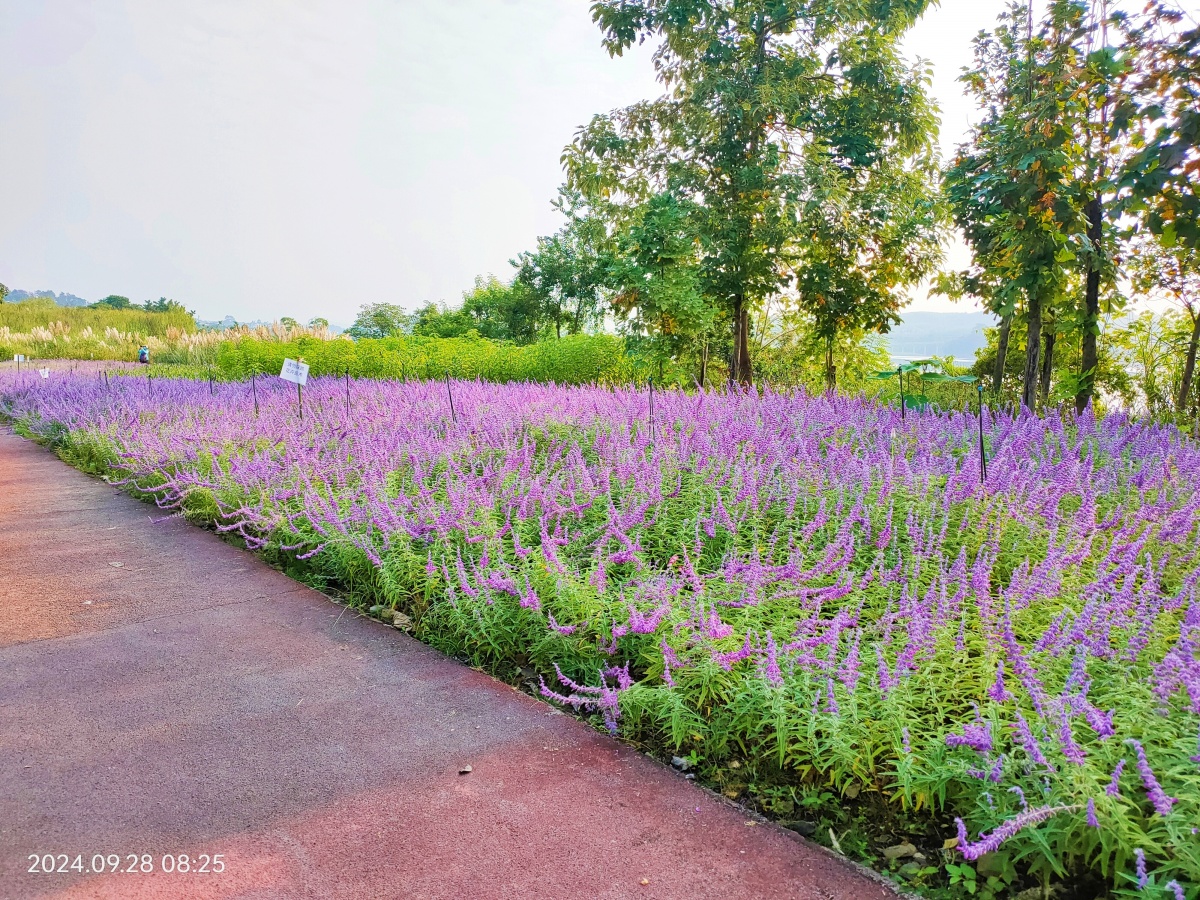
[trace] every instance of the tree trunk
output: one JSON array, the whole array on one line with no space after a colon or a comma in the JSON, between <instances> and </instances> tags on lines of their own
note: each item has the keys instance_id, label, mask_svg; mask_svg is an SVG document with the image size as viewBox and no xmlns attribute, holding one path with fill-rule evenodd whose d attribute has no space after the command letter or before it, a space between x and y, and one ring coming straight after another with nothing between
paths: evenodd
<instances>
[{"instance_id":1,"label":"tree trunk","mask_svg":"<svg viewBox=\"0 0 1200 900\"><path fill-rule=\"evenodd\" d=\"M1040 296L1031 294L1026 313L1027 325L1026 356L1022 382L1022 405L1030 410L1034 410L1040 371L1040 358L1042 315L1042 304Z\"/></svg>"},{"instance_id":2,"label":"tree trunk","mask_svg":"<svg viewBox=\"0 0 1200 900\"><path fill-rule=\"evenodd\" d=\"M834 338L832 335L826 338L825 370L826 391L831 394L836 390L836 368L834 364L833 354L834 346Z\"/></svg>"},{"instance_id":3,"label":"tree trunk","mask_svg":"<svg viewBox=\"0 0 1200 900\"><path fill-rule=\"evenodd\" d=\"M1193 327L1181 380L1180 389L1177 405L1177 409L1181 414L1185 411L1195 372L1198 350L1200 350L1200 310L1192 318Z\"/></svg>"},{"instance_id":4,"label":"tree trunk","mask_svg":"<svg viewBox=\"0 0 1200 900\"><path fill-rule=\"evenodd\" d=\"M1086 277L1085 306L1083 320L1082 356L1079 388L1076 398L1076 411L1082 413L1093 399L1098 356L1097 340L1099 325L1100 264L1096 258L1100 252L1103 234L1103 206L1101 197L1097 195L1090 200L1085 210L1088 222L1088 239L1092 246L1092 255Z\"/></svg>"},{"instance_id":5,"label":"tree trunk","mask_svg":"<svg viewBox=\"0 0 1200 900\"><path fill-rule=\"evenodd\" d=\"M1013 316L1009 314L1002 317L998 339L997 357L993 377L993 393L998 397L1002 389L1003 379L1010 339Z\"/></svg>"},{"instance_id":6,"label":"tree trunk","mask_svg":"<svg viewBox=\"0 0 1200 900\"><path fill-rule=\"evenodd\" d=\"M734 343L731 360L730 371L730 381L746 385L752 383L752 372L748 342L749 322L749 308L743 296L737 296L734 302Z\"/></svg>"},{"instance_id":7,"label":"tree trunk","mask_svg":"<svg viewBox=\"0 0 1200 900\"><path fill-rule=\"evenodd\" d=\"M1041 363L1041 372L1039 388L1039 397L1043 410L1047 404L1052 373L1053 359L1056 341L1056 334L1053 323L1047 323L1051 326L1046 329L1043 338L1043 357Z\"/></svg>"}]
</instances>

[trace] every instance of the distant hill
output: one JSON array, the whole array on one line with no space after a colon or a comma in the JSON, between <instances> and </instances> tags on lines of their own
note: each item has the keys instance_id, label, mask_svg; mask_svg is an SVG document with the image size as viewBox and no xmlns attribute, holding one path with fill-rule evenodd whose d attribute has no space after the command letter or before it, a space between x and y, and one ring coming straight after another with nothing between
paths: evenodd
<instances>
[{"instance_id":1,"label":"distant hill","mask_svg":"<svg viewBox=\"0 0 1200 900\"><path fill-rule=\"evenodd\" d=\"M997 326L996 318L989 314L977 312L965 313L910 312L903 314L903 321L885 336L890 354L896 358L952 357L961 362L972 362L977 351L987 345L983 329Z\"/></svg>"},{"instance_id":2,"label":"distant hill","mask_svg":"<svg viewBox=\"0 0 1200 900\"><path fill-rule=\"evenodd\" d=\"M67 293L56 294L49 290L36 291L12 290L5 298L5 302L19 303L25 300L45 298L53 300L57 305L65 307L82 307L87 305L88 301L75 295Z\"/></svg>"}]
</instances>

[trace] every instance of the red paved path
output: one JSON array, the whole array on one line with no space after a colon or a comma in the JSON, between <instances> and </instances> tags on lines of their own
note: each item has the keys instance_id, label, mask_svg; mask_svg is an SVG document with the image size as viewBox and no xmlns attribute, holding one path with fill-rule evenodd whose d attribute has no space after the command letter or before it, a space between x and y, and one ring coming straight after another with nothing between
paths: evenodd
<instances>
[{"instance_id":1,"label":"red paved path","mask_svg":"<svg viewBox=\"0 0 1200 900\"><path fill-rule=\"evenodd\" d=\"M0 432L0 897L722 898L887 898L895 895L834 857L773 826L747 827L747 816L659 765L559 713L376 622L346 613L242 551L178 520L152 523L153 509L71 469L37 446ZM30 853L102 854L224 854L223 875L26 874Z\"/></svg>"}]
</instances>

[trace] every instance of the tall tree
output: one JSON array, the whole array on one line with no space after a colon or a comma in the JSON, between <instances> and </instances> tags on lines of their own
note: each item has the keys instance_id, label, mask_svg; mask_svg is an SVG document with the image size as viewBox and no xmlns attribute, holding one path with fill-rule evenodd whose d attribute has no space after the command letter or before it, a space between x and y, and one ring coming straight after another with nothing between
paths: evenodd
<instances>
[{"instance_id":1,"label":"tall tree","mask_svg":"<svg viewBox=\"0 0 1200 900\"><path fill-rule=\"evenodd\" d=\"M395 335L411 333L414 325L414 317L398 305L385 303L371 303L361 307L352 326L346 331L349 336L356 339L365 338L382 338Z\"/></svg>"},{"instance_id":2,"label":"tall tree","mask_svg":"<svg viewBox=\"0 0 1200 900\"><path fill-rule=\"evenodd\" d=\"M1070 92L1071 71L1057 45L1044 33L1032 35L1031 6L1014 1L994 31L982 33L975 41L975 65L961 78L983 112L983 118L946 173L946 191L955 219L973 250L973 266L965 282L984 285L991 310L1005 320L1020 315L1025 320L1025 355L1021 403L1032 410L1041 378L1042 325L1045 312L1062 299L1083 239L1082 217L1073 196L1077 159L1072 123L1064 99Z\"/></svg>"},{"instance_id":3,"label":"tall tree","mask_svg":"<svg viewBox=\"0 0 1200 900\"><path fill-rule=\"evenodd\" d=\"M1176 400L1176 408L1179 413L1184 413L1190 399L1195 378L1198 354L1200 350L1200 251L1177 239L1168 246L1161 235L1151 235L1147 233L1137 243L1129 269L1134 289L1146 297L1169 300L1184 315L1189 329L1181 377Z\"/></svg>"},{"instance_id":4,"label":"tall tree","mask_svg":"<svg viewBox=\"0 0 1200 900\"><path fill-rule=\"evenodd\" d=\"M714 336L717 308L707 303L699 288L697 217L703 217L703 209L669 192L658 194L638 208L626 228L617 235L609 277L613 292L610 304L633 349L644 353L657 367L661 382L668 361L679 363L693 359L699 364L694 374L684 380L704 383L707 376L707 349Z\"/></svg>"},{"instance_id":5,"label":"tall tree","mask_svg":"<svg viewBox=\"0 0 1200 900\"><path fill-rule=\"evenodd\" d=\"M975 275L1002 287L991 295L994 310L1006 318L1020 309L1028 324L1022 402L1032 407L1036 381L1044 384L1051 365L1039 365L1038 355L1068 333L1080 335L1078 370L1067 379L1080 413L1095 397L1102 301L1107 300L1110 312L1122 303L1116 280L1118 251L1135 216L1154 220L1151 229L1171 236L1197 233L1196 184L1200 163L1194 140L1200 137L1200 75L1200 28L1180 34L1181 15L1159 0L1148 0L1139 12L1127 13L1109 0L1051 0L1036 34L1032 26L1032 4L1014 3L996 30L977 39L976 67L963 78L985 111L984 120L947 175L948 191L958 219L975 251ZM1041 341L1041 321L1053 317L1059 329Z\"/></svg>"},{"instance_id":6,"label":"tall tree","mask_svg":"<svg viewBox=\"0 0 1200 900\"><path fill-rule=\"evenodd\" d=\"M914 165L912 159L883 155L848 176L839 166L831 166L823 176L814 178L812 195L798 223L797 237L789 253L799 305L807 314L823 352L826 389L832 391L837 383L835 348L844 336L885 333L900 320L899 311L908 300L904 290L932 272L941 259L941 210L933 198L937 176L935 165Z\"/></svg>"},{"instance_id":7,"label":"tall tree","mask_svg":"<svg viewBox=\"0 0 1200 900\"><path fill-rule=\"evenodd\" d=\"M571 334L579 333L603 320L604 300L611 262L609 233L605 222L589 208L578 192L569 189L562 192L553 205L568 218L566 223L555 235L538 238L536 251L523 253L511 263L517 268L516 282L540 305L543 321L553 326L555 337L561 338L564 328Z\"/></svg>"},{"instance_id":8,"label":"tall tree","mask_svg":"<svg viewBox=\"0 0 1200 900\"><path fill-rule=\"evenodd\" d=\"M536 294L518 278L506 283L494 276L478 276L472 289L464 292L462 311L481 336L494 340L526 344L536 341L541 331L545 312Z\"/></svg>"},{"instance_id":9,"label":"tall tree","mask_svg":"<svg viewBox=\"0 0 1200 900\"><path fill-rule=\"evenodd\" d=\"M903 33L925 9L929 0L829 2L789 0L597 0L591 7L609 52L617 56L637 42L659 41L654 65L667 94L594 119L565 151L568 181L620 228L638 217L637 209L663 193L691 205L698 243L696 275L700 292L732 328L730 378L744 383L751 381L750 314L795 279L816 306L868 305L878 299L878 285L909 276L894 254L869 275L846 285L820 280L820 273L838 273L835 260L853 258L855 245L893 248L895 236L846 237L838 229L861 203L847 202L833 212L820 206L827 180L851 197L863 182L922 168L932 154L933 115L924 88L924 74L902 66L896 47ZM932 183L917 192L891 191L919 209L931 210ZM797 252L804 237L826 240L825 248L804 258ZM887 312L864 317L882 329L889 322ZM797 266L809 266L797 279Z\"/></svg>"},{"instance_id":10,"label":"tall tree","mask_svg":"<svg viewBox=\"0 0 1200 900\"><path fill-rule=\"evenodd\" d=\"M1194 249L1200 245L1200 24L1186 29L1184 17L1177 11L1155 5L1155 14L1144 16L1135 34L1144 51L1133 80L1136 107L1121 112L1133 118L1137 150L1128 160L1122 173L1121 186L1130 191L1122 210L1138 216L1151 233L1162 236L1167 247L1179 242Z\"/></svg>"},{"instance_id":11,"label":"tall tree","mask_svg":"<svg viewBox=\"0 0 1200 900\"><path fill-rule=\"evenodd\" d=\"M1136 106L1132 95L1133 77L1144 62L1145 49L1135 19L1115 10L1108 0L1053 0L1045 28L1050 43L1068 74L1063 108L1073 124L1074 139L1078 147L1078 171L1074 194L1084 217L1085 233L1078 257L1082 294L1076 317L1082 345L1080 369L1075 378L1075 408L1082 413L1094 397L1099 358L1098 343L1102 292L1115 285L1116 223L1113 215L1120 191L1119 180L1133 146L1127 138L1131 112ZM1150 0L1143 16L1156 16L1160 7L1155 0ZM1108 289L1109 306L1120 300L1120 294Z\"/></svg>"},{"instance_id":12,"label":"tall tree","mask_svg":"<svg viewBox=\"0 0 1200 900\"><path fill-rule=\"evenodd\" d=\"M1180 11L1155 5L1156 16L1145 16L1134 35L1144 51L1134 77L1133 97L1121 113L1131 118L1136 152L1127 160L1119 183L1130 192L1123 200L1122 211L1137 216L1149 238L1143 237L1132 267L1135 287L1168 295L1186 314L1192 325L1176 407L1182 413L1196 375L1197 353L1200 348L1200 127L1200 26L1191 18L1189 27Z\"/></svg>"},{"instance_id":13,"label":"tall tree","mask_svg":"<svg viewBox=\"0 0 1200 900\"><path fill-rule=\"evenodd\" d=\"M129 298L118 295L109 295L99 301L89 305L92 308L130 309L133 305Z\"/></svg>"}]
</instances>

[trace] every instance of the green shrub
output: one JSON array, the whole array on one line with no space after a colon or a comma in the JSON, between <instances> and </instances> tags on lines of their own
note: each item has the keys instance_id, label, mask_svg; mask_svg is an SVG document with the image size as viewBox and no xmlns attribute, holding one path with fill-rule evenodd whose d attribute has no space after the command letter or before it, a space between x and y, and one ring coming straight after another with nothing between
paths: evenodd
<instances>
[{"instance_id":1,"label":"green shrub","mask_svg":"<svg viewBox=\"0 0 1200 900\"><path fill-rule=\"evenodd\" d=\"M348 370L353 377L424 379L450 377L498 382L525 381L568 384L611 383L629 379L629 365L621 340L610 335L578 335L520 347L472 336L457 338L439 338L411 336L376 339L326 341L308 337L286 342L276 342L247 337L224 342L216 351L216 366L224 377L241 379L253 374L279 374L284 358L300 358L309 364L312 375L342 374Z\"/></svg>"}]
</instances>

